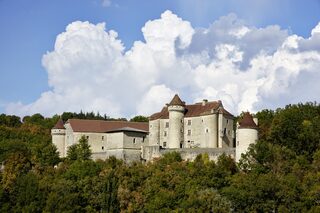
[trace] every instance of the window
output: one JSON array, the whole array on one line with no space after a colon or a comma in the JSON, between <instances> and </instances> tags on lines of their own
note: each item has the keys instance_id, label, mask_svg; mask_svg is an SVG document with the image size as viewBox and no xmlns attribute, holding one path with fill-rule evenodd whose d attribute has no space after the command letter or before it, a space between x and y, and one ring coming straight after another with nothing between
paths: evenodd
<instances>
[{"instance_id":1,"label":"window","mask_svg":"<svg viewBox=\"0 0 320 213\"><path fill-rule=\"evenodd\" d=\"M104 140L104 136L102 136L102 140Z\"/></svg>"},{"instance_id":2,"label":"window","mask_svg":"<svg viewBox=\"0 0 320 213\"><path fill-rule=\"evenodd\" d=\"M134 137L133 139L133 144L137 143L136 142L136 139Z\"/></svg>"},{"instance_id":3,"label":"window","mask_svg":"<svg viewBox=\"0 0 320 213\"><path fill-rule=\"evenodd\" d=\"M145 140L145 136L143 136L142 142L143 144Z\"/></svg>"},{"instance_id":4,"label":"window","mask_svg":"<svg viewBox=\"0 0 320 213\"><path fill-rule=\"evenodd\" d=\"M189 129L187 134L190 136L191 134L191 129L190 131Z\"/></svg>"},{"instance_id":5,"label":"window","mask_svg":"<svg viewBox=\"0 0 320 213\"><path fill-rule=\"evenodd\" d=\"M229 121L227 118L226 122L228 125L228 121Z\"/></svg>"},{"instance_id":6,"label":"window","mask_svg":"<svg viewBox=\"0 0 320 213\"><path fill-rule=\"evenodd\" d=\"M183 148L183 143L181 141L180 146L180 148Z\"/></svg>"},{"instance_id":7,"label":"window","mask_svg":"<svg viewBox=\"0 0 320 213\"><path fill-rule=\"evenodd\" d=\"M89 140L89 136L85 136L87 137L85 138Z\"/></svg>"},{"instance_id":8,"label":"window","mask_svg":"<svg viewBox=\"0 0 320 213\"><path fill-rule=\"evenodd\" d=\"M165 138L167 135L167 131L163 131L165 132L163 134Z\"/></svg>"},{"instance_id":9,"label":"window","mask_svg":"<svg viewBox=\"0 0 320 213\"><path fill-rule=\"evenodd\" d=\"M166 147L166 142L163 142L163 147Z\"/></svg>"},{"instance_id":10,"label":"window","mask_svg":"<svg viewBox=\"0 0 320 213\"><path fill-rule=\"evenodd\" d=\"M239 146L239 141L237 141L237 146Z\"/></svg>"},{"instance_id":11,"label":"window","mask_svg":"<svg viewBox=\"0 0 320 213\"><path fill-rule=\"evenodd\" d=\"M190 143L190 140L186 141L189 143Z\"/></svg>"},{"instance_id":12,"label":"window","mask_svg":"<svg viewBox=\"0 0 320 213\"><path fill-rule=\"evenodd\" d=\"M169 122L166 122L165 127L168 128L169 126Z\"/></svg>"},{"instance_id":13,"label":"window","mask_svg":"<svg viewBox=\"0 0 320 213\"><path fill-rule=\"evenodd\" d=\"M191 120L188 120L188 124L190 127L191 123Z\"/></svg>"},{"instance_id":14,"label":"window","mask_svg":"<svg viewBox=\"0 0 320 213\"><path fill-rule=\"evenodd\" d=\"M104 146L102 146L102 150L104 150Z\"/></svg>"},{"instance_id":15,"label":"window","mask_svg":"<svg viewBox=\"0 0 320 213\"><path fill-rule=\"evenodd\" d=\"M209 131L207 127L205 131L207 134Z\"/></svg>"}]
</instances>

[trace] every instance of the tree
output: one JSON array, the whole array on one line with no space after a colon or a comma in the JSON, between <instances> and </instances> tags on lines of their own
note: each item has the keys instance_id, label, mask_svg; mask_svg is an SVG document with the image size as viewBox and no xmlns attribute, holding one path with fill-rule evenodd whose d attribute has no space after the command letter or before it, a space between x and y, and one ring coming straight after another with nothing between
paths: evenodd
<instances>
[{"instance_id":1,"label":"tree","mask_svg":"<svg viewBox=\"0 0 320 213\"><path fill-rule=\"evenodd\" d=\"M27 173L31 168L31 162L27 153L15 152L9 155L5 162L4 167L2 179L3 188L8 191L11 191L18 177L22 175Z\"/></svg>"},{"instance_id":2,"label":"tree","mask_svg":"<svg viewBox=\"0 0 320 213\"><path fill-rule=\"evenodd\" d=\"M137 116L136 116L130 119L131 122L148 122L149 121L148 117L142 116L143 115L139 115Z\"/></svg>"},{"instance_id":3,"label":"tree","mask_svg":"<svg viewBox=\"0 0 320 213\"><path fill-rule=\"evenodd\" d=\"M91 158L92 152L90 148L90 145L88 143L88 139L83 135L80 139L79 141L77 153L78 153L78 159L83 161L88 160L92 159Z\"/></svg>"},{"instance_id":4,"label":"tree","mask_svg":"<svg viewBox=\"0 0 320 213\"><path fill-rule=\"evenodd\" d=\"M9 115L1 114L0 117L0 125L3 125L9 127L20 127L22 123L21 124L21 120L20 117L13 115Z\"/></svg>"},{"instance_id":5,"label":"tree","mask_svg":"<svg viewBox=\"0 0 320 213\"><path fill-rule=\"evenodd\" d=\"M83 161L90 160L91 158L92 152L88 143L88 139L83 135L79 140L79 143L74 145L70 146L67 152L67 158L72 161L77 160Z\"/></svg>"}]
</instances>

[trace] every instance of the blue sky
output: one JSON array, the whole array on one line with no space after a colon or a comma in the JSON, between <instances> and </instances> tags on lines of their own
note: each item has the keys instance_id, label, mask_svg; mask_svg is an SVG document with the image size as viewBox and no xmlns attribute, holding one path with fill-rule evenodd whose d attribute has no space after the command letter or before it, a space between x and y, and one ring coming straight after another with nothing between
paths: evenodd
<instances>
[{"instance_id":1,"label":"blue sky","mask_svg":"<svg viewBox=\"0 0 320 213\"><path fill-rule=\"evenodd\" d=\"M201 0L169 0L155 1L145 0L135 1L113 0L109 1L93 0L32 0L0 0L0 74L0 112L16 113L13 109L8 110L8 104L21 102L24 106L37 101L43 92L54 89L54 86L48 87L48 74L41 61L44 54L53 51L57 35L65 31L67 25L75 21L88 21L93 24L106 22L106 30L115 30L125 47L125 51L130 50L135 40L145 42L141 29L148 20L157 20L164 11L169 10L183 20L190 22L194 29L207 28L215 21L221 17L233 13L248 26L258 28L264 28L270 25L279 25L282 30L287 30L288 35L294 34L306 38L310 36L311 30L320 22L320 0L310 0L306 1L298 0L285 0L281 1L271 0L229 0L223 1ZM171 88L173 92L186 93L193 88ZM131 108L129 114L124 113L122 108L118 114L128 116L138 112ZM257 104L261 107L273 107L262 102ZM29 112L17 112L17 114L26 114ZM166 82L162 79L159 84Z\"/></svg>"}]
</instances>

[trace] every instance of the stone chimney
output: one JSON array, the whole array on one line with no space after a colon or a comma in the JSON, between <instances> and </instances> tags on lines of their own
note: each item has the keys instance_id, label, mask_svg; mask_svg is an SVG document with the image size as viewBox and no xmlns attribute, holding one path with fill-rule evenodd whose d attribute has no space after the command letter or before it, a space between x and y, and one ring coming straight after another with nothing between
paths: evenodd
<instances>
[{"instance_id":1,"label":"stone chimney","mask_svg":"<svg viewBox=\"0 0 320 213\"><path fill-rule=\"evenodd\" d=\"M202 106L205 106L207 104L208 100L207 99L203 99L202 102Z\"/></svg>"}]
</instances>

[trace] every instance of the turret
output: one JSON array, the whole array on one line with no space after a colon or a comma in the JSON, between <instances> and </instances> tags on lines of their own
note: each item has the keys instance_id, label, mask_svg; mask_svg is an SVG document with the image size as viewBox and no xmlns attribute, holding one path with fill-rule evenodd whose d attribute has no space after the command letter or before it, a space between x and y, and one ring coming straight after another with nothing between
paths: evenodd
<instances>
[{"instance_id":1,"label":"turret","mask_svg":"<svg viewBox=\"0 0 320 213\"><path fill-rule=\"evenodd\" d=\"M239 122L237 126L236 139L236 161L239 162L242 153L246 153L250 144L255 144L258 139L258 133L257 118L255 122L252 116L249 112L246 112L243 117Z\"/></svg>"},{"instance_id":2,"label":"turret","mask_svg":"<svg viewBox=\"0 0 320 213\"><path fill-rule=\"evenodd\" d=\"M183 143L183 130L184 124L185 102L182 102L178 95L176 94L171 101L168 106L169 116L169 137L168 148L181 148Z\"/></svg>"},{"instance_id":3,"label":"turret","mask_svg":"<svg viewBox=\"0 0 320 213\"><path fill-rule=\"evenodd\" d=\"M66 156L65 149L65 137L66 131L62 119L59 119L58 121L52 129L51 131L52 139L53 144L56 146L60 157L64 157Z\"/></svg>"}]
</instances>

